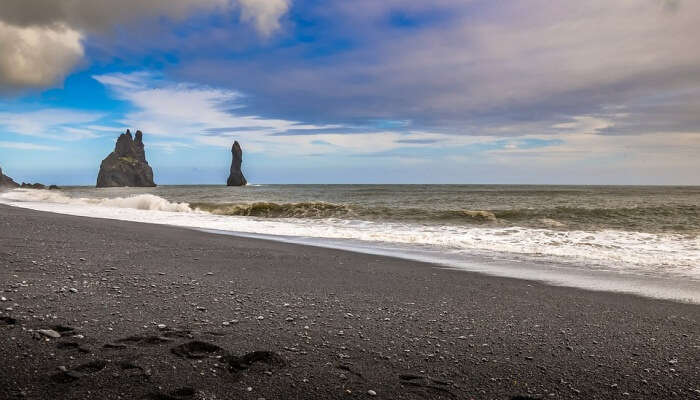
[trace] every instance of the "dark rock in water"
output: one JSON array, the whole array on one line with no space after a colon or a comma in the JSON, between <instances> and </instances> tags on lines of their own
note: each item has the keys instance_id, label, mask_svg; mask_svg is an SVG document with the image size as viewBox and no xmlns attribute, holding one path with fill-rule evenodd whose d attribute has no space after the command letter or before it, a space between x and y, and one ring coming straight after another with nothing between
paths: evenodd
<instances>
[{"instance_id":1,"label":"dark rock in water","mask_svg":"<svg viewBox=\"0 0 700 400\"><path fill-rule=\"evenodd\" d=\"M232 148L232 162L230 170L230 175L227 181L227 186L243 186L247 184L247 182L241 171L242 159L242 150L238 142L235 141Z\"/></svg>"},{"instance_id":2,"label":"dark rock in water","mask_svg":"<svg viewBox=\"0 0 700 400\"><path fill-rule=\"evenodd\" d=\"M97 181L97 187L155 187L156 185L153 180L153 172L146 159L144 145L142 139L142 131L137 131L133 139L131 133L128 129L125 134L120 135L117 141L114 152L102 161Z\"/></svg>"},{"instance_id":3,"label":"dark rock in water","mask_svg":"<svg viewBox=\"0 0 700 400\"><path fill-rule=\"evenodd\" d=\"M2 169L0 167L0 187L7 187L14 188L19 187L19 184L18 184L11 178L7 176L2 173Z\"/></svg>"},{"instance_id":4,"label":"dark rock in water","mask_svg":"<svg viewBox=\"0 0 700 400\"><path fill-rule=\"evenodd\" d=\"M28 183L22 182L21 187L20 185L21 188L36 189L46 189L46 186L42 184L38 183Z\"/></svg>"},{"instance_id":5,"label":"dark rock in water","mask_svg":"<svg viewBox=\"0 0 700 400\"><path fill-rule=\"evenodd\" d=\"M51 190L59 190L60 188L59 186L55 185L50 185L48 189Z\"/></svg>"}]
</instances>

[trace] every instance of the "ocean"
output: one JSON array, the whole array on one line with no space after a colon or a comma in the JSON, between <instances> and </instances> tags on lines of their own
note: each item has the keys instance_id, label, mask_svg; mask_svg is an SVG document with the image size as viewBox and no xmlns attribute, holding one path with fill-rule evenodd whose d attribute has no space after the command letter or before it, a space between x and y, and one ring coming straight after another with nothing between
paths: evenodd
<instances>
[{"instance_id":1,"label":"ocean","mask_svg":"<svg viewBox=\"0 0 700 400\"><path fill-rule=\"evenodd\" d=\"M59 213L190 227L218 233L248 236L433 262L447 268L457 268L496 275L534 280L579 288L628 292L648 296L700 303L700 187L568 186L513 185L250 185L243 187L193 185L150 188L116 188L66 187L56 191L17 189L0 193L0 203Z\"/></svg>"}]
</instances>

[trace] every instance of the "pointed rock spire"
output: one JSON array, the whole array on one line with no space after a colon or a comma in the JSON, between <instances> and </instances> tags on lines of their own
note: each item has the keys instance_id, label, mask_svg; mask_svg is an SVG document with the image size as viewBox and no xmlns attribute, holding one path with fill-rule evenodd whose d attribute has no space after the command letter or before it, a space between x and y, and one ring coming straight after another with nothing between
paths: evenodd
<instances>
[{"instance_id":1,"label":"pointed rock spire","mask_svg":"<svg viewBox=\"0 0 700 400\"><path fill-rule=\"evenodd\" d=\"M227 181L227 186L243 186L247 184L247 182L241 170L242 160L242 150L240 145L236 140L233 145L231 150L232 154L232 162L230 170L230 175Z\"/></svg>"}]
</instances>

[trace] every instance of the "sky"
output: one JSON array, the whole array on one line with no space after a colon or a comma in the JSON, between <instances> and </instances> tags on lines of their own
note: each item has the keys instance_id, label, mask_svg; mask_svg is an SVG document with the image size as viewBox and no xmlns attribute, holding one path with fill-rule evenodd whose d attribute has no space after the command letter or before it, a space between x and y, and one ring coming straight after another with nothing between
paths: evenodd
<instances>
[{"instance_id":1,"label":"sky","mask_svg":"<svg viewBox=\"0 0 700 400\"><path fill-rule=\"evenodd\" d=\"M123 0L1 0L0 7L0 168L15 180L64 185L94 185L101 160L113 150L117 136L127 129L143 131L148 160L159 184L226 183L234 139L239 141L244 151L244 171L250 183L446 183L567 184L700 184L700 2L693 0L588 0L583 2L534 0Z\"/></svg>"}]
</instances>

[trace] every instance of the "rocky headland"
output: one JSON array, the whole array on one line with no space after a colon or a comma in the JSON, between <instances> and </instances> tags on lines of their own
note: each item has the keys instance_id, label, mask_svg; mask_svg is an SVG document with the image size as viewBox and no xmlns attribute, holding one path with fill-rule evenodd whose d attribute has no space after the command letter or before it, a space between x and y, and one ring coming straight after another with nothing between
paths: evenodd
<instances>
[{"instance_id":1,"label":"rocky headland","mask_svg":"<svg viewBox=\"0 0 700 400\"><path fill-rule=\"evenodd\" d=\"M241 170L242 160L242 150L240 145L236 140L233 145L231 150L232 154L232 162L230 170L230 174L227 182L227 186L245 186L247 182Z\"/></svg>"},{"instance_id":2,"label":"rocky headland","mask_svg":"<svg viewBox=\"0 0 700 400\"><path fill-rule=\"evenodd\" d=\"M5 187L14 188L19 187L19 184L18 184L11 178L3 174L1 167L0 169L0 187Z\"/></svg>"},{"instance_id":3,"label":"rocky headland","mask_svg":"<svg viewBox=\"0 0 700 400\"><path fill-rule=\"evenodd\" d=\"M129 129L125 133L120 135L117 141L114 151L106 158L102 161L97 180L97 187L155 187L152 169L146 160L144 145L142 139L142 132L138 130L133 138Z\"/></svg>"}]
</instances>

